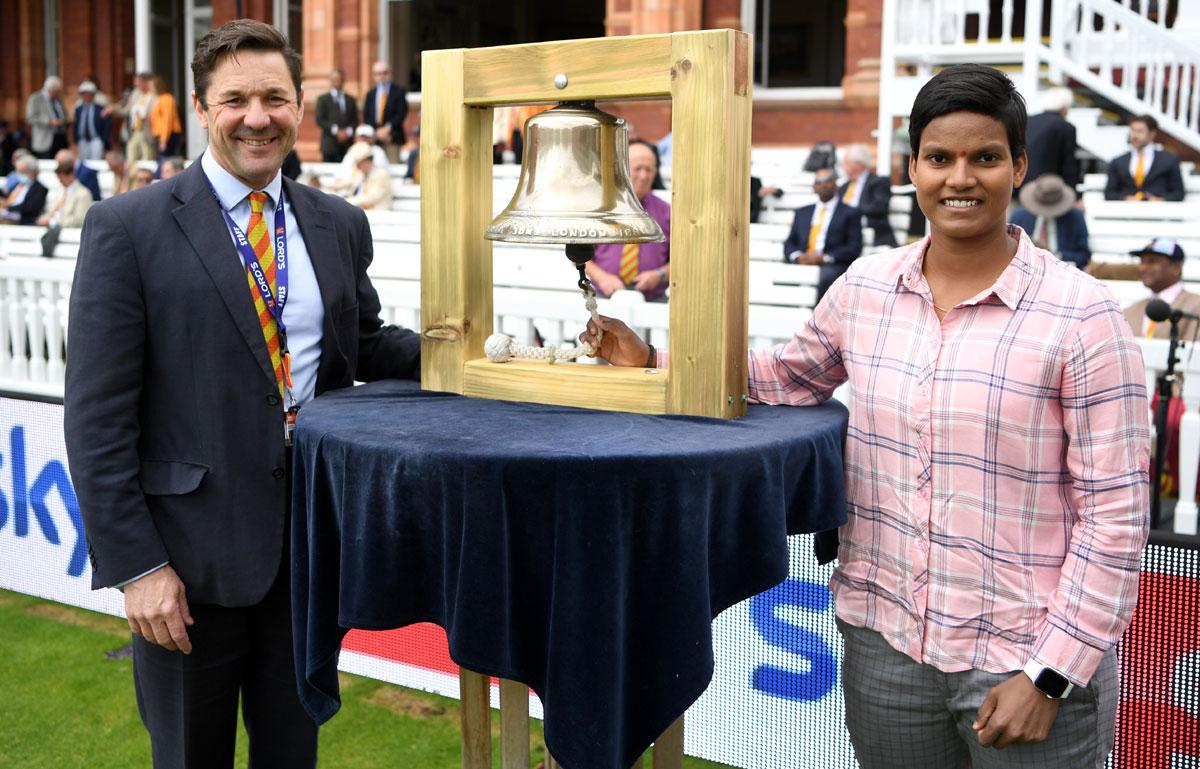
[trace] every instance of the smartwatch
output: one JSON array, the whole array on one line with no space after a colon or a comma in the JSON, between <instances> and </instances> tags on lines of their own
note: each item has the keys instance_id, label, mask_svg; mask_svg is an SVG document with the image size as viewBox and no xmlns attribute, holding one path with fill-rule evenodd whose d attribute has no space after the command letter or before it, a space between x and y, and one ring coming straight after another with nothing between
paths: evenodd
<instances>
[{"instance_id":1,"label":"smartwatch","mask_svg":"<svg viewBox=\"0 0 1200 769\"><path fill-rule=\"evenodd\" d=\"M1075 686L1064 676L1050 667L1042 665L1031 659L1023 669L1024 674L1030 678L1038 690L1048 698L1055 699L1063 699L1067 698Z\"/></svg>"}]
</instances>

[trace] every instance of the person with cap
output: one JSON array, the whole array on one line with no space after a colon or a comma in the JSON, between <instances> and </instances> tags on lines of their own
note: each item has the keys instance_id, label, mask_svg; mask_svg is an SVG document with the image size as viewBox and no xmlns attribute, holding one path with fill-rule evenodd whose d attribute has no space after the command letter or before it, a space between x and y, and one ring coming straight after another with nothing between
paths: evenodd
<instances>
[{"instance_id":1,"label":"person with cap","mask_svg":"<svg viewBox=\"0 0 1200 769\"><path fill-rule=\"evenodd\" d=\"M1065 183L1062 177L1054 174L1044 174L1037 179L1020 187L1019 204L1010 215L1010 222L1022 228L1030 237L1036 246L1043 248L1084 270L1091 258L1087 225L1083 211L1075 207L1076 195L1073 189Z\"/></svg>"},{"instance_id":2,"label":"person with cap","mask_svg":"<svg viewBox=\"0 0 1200 769\"><path fill-rule=\"evenodd\" d=\"M1200 295L1185 290L1182 276L1185 257L1183 249L1173 240L1166 238L1156 238L1140 249L1131 251L1130 255L1139 258L1138 270L1141 281L1152 293L1146 298L1126 308L1124 314L1136 337L1168 339L1170 328L1168 323L1156 323L1146 316L1146 305L1153 299L1160 299L1174 308L1192 315L1200 315ZM1184 317L1179 324L1180 338L1191 339L1195 336L1197 323L1194 319Z\"/></svg>"},{"instance_id":3,"label":"person with cap","mask_svg":"<svg viewBox=\"0 0 1200 769\"><path fill-rule=\"evenodd\" d=\"M391 175L386 169L375 166L372 148L364 143L355 143L347 153L347 157L354 166L354 172L344 190L348 191L347 202L364 210L390 210L392 201Z\"/></svg>"},{"instance_id":4,"label":"person with cap","mask_svg":"<svg viewBox=\"0 0 1200 769\"><path fill-rule=\"evenodd\" d=\"M73 137L81 160L101 160L108 149L111 130L111 120L95 99L97 88L91 81L83 81L78 88L79 100L74 110Z\"/></svg>"}]
</instances>

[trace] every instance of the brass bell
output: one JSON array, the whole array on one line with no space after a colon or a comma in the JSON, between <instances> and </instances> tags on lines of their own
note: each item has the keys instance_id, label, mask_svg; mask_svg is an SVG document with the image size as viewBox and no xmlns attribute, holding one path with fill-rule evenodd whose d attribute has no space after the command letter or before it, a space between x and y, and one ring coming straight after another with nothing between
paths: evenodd
<instances>
[{"instance_id":1,"label":"brass bell","mask_svg":"<svg viewBox=\"0 0 1200 769\"><path fill-rule=\"evenodd\" d=\"M531 117L524 126L525 144L517 190L505 210L496 217L486 231L487 239L514 242L580 244L660 242L665 238L660 226L647 214L634 193L630 180L628 153L628 130L624 120L597 109L592 102L567 102Z\"/></svg>"}]
</instances>

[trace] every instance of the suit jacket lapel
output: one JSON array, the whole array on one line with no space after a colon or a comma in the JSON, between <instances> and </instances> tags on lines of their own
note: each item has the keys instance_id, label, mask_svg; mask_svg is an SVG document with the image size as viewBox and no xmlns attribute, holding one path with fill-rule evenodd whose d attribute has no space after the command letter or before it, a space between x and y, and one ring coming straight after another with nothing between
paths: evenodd
<instances>
[{"instance_id":1,"label":"suit jacket lapel","mask_svg":"<svg viewBox=\"0 0 1200 769\"><path fill-rule=\"evenodd\" d=\"M173 193L182 204L173 211L173 215L216 287L232 319L259 363L264 375L272 384L276 381L261 327L247 281L245 269L234 246L226 223L199 162L195 162L177 177Z\"/></svg>"}]
</instances>

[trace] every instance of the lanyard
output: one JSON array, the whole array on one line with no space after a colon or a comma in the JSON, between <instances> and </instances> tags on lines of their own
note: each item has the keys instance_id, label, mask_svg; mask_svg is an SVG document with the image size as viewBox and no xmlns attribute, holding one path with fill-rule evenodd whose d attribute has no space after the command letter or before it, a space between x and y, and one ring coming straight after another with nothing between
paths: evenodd
<instances>
[{"instance_id":1,"label":"lanyard","mask_svg":"<svg viewBox=\"0 0 1200 769\"><path fill-rule=\"evenodd\" d=\"M278 297L277 301L258 259L246 236L223 206L215 190L209 185L212 190L228 226L235 239L237 249L246 267L250 271L260 296L276 321L280 343L285 387L290 402L294 405L293 387L290 366L290 357L283 314L287 299L288 283L287 244L284 208L285 204L285 195L282 185L275 210L273 235L275 248L276 280Z\"/></svg>"}]
</instances>

